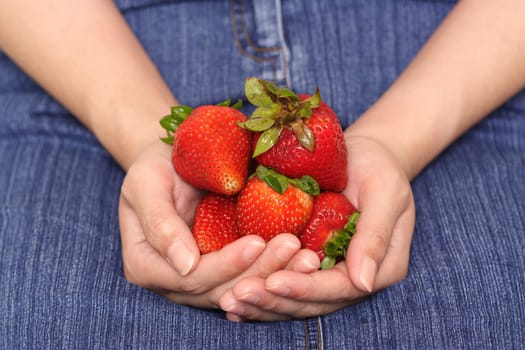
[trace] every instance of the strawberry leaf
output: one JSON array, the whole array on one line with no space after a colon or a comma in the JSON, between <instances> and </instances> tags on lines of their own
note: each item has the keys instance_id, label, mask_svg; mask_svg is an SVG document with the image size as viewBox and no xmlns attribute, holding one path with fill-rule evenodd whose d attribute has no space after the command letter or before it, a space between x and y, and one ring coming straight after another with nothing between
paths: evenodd
<instances>
[{"instance_id":1,"label":"strawberry leaf","mask_svg":"<svg viewBox=\"0 0 525 350\"><path fill-rule=\"evenodd\" d=\"M312 113L312 109L309 103L305 103L299 110L297 114L298 117L303 118L307 118L311 117Z\"/></svg>"},{"instance_id":2,"label":"strawberry leaf","mask_svg":"<svg viewBox=\"0 0 525 350\"><path fill-rule=\"evenodd\" d=\"M281 108L282 107L278 104L276 103L272 103L268 106L259 107L253 111L252 116L253 117L269 117L273 119L275 119L275 117L279 112Z\"/></svg>"},{"instance_id":3,"label":"strawberry leaf","mask_svg":"<svg viewBox=\"0 0 525 350\"><path fill-rule=\"evenodd\" d=\"M275 120L268 117L257 117L253 118L253 117L242 123L242 127L254 132L261 132L267 130L272 127L275 123Z\"/></svg>"},{"instance_id":4,"label":"strawberry leaf","mask_svg":"<svg viewBox=\"0 0 525 350\"><path fill-rule=\"evenodd\" d=\"M323 269L323 270L333 268L331 267L335 266L336 260L336 258L331 256L327 256L321 261L320 268Z\"/></svg>"},{"instance_id":5,"label":"strawberry leaf","mask_svg":"<svg viewBox=\"0 0 525 350\"><path fill-rule=\"evenodd\" d=\"M194 109L192 107L179 105L171 107L171 114L167 115L160 119L159 124L167 131L167 136L160 139L164 142L171 145L174 139L173 134L184 121L191 113Z\"/></svg>"},{"instance_id":6,"label":"strawberry leaf","mask_svg":"<svg viewBox=\"0 0 525 350\"><path fill-rule=\"evenodd\" d=\"M280 194L284 194L286 191L288 186L288 182L285 176L279 175L270 174L266 176L265 176L263 180L274 190Z\"/></svg>"},{"instance_id":7,"label":"strawberry leaf","mask_svg":"<svg viewBox=\"0 0 525 350\"><path fill-rule=\"evenodd\" d=\"M268 92L270 92L269 96L274 96L278 95L278 90L279 90L276 85L272 82L259 79L259 81Z\"/></svg>"},{"instance_id":8,"label":"strawberry leaf","mask_svg":"<svg viewBox=\"0 0 525 350\"><path fill-rule=\"evenodd\" d=\"M293 122L291 126L300 144L306 149L310 152L314 152L315 143L315 139L312 131L300 120L299 121Z\"/></svg>"},{"instance_id":9,"label":"strawberry leaf","mask_svg":"<svg viewBox=\"0 0 525 350\"><path fill-rule=\"evenodd\" d=\"M191 113L193 110L193 108L188 106L180 105L176 106L171 107L171 115L177 118L181 118L183 120L187 118Z\"/></svg>"},{"instance_id":10,"label":"strawberry leaf","mask_svg":"<svg viewBox=\"0 0 525 350\"><path fill-rule=\"evenodd\" d=\"M344 255L348 246L351 236L349 232L342 230L335 231L331 238L325 243L324 247L324 251L327 256L339 257Z\"/></svg>"},{"instance_id":11,"label":"strawberry leaf","mask_svg":"<svg viewBox=\"0 0 525 350\"><path fill-rule=\"evenodd\" d=\"M240 99L238 99L236 103L233 105L231 105L231 99L228 98L228 99L224 101L217 104L215 105L217 106L226 107L230 107L239 110L242 108L242 100Z\"/></svg>"},{"instance_id":12,"label":"strawberry leaf","mask_svg":"<svg viewBox=\"0 0 525 350\"><path fill-rule=\"evenodd\" d=\"M269 93L270 90L269 83L265 85L262 80L252 77L245 80L245 94L249 102L258 107L267 107L271 105L273 101Z\"/></svg>"},{"instance_id":13,"label":"strawberry leaf","mask_svg":"<svg viewBox=\"0 0 525 350\"><path fill-rule=\"evenodd\" d=\"M289 182L296 187L309 194L314 196L320 194L320 188L318 182L313 178L309 176L302 176L301 178L297 179L289 179Z\"/></svg>"},{"instance_id":14,"label":"strawberry leaf","mask_svg":"<svg viewBox=\"0 0 525 350\"><path fill-rule=\"evenodd\" d=\"M275 126L263 132L260 136L257 142L253 155L254 158L266 152L274 146L277 142L279 138L282 128Z\"/></svg>"},{"instance_id":15,"label":"strawberry leaf","mask_svg":"<svg viewBox=\"0 0 525 350\"><path fill-rule=\"evenodd\" d=\"M236 103L231 106L231 108L233 108L237 110L240 110L242 108L243 104L243 103L242 99L238 99Z\"/></svg>"},{"instance_id":16,"label":"strawberry leaf","mask_svg":"<svg viewBox=\"0 0 525 350\"><path fill-rule=\"evenodd\" d=\"M350 215L348 219L346 225L345 223L344 229L352 234L352 235L356 233L356 226L360 216L360 212L356 211Z\"/></svg>"},{"instance_id":17,"label":"strawberry leaf","mask_svg":"<svg viewBox=\"0 0 525 350\"><path fill-rule=\"evenodd\" d=\"M288 178L285 176L280 174L274 170L267 168L263 166L259 165L256 170L256 173L259 178L264 181L274 190L280 194L284 194L287 189L288 185Z\"/></svg>"},{"instance_id":18,"label":"strawberry leaf","mask_svg":"<svg viewBox=\"0 0 525 350\"><path fill-rule=\"evenodd\" d=\"M171 115L165 115L160 121L161 126L166 130L169 132L173 132L177 129L179 124L175 118Z\"/></svg>"},{"instance_id":19,"label":"strawberry leaf","mask_svg":"<svg viewBox=\"0 0 525 350\"><path fill-rule=\"evenodd\" d=\"M167 144L172 145L173 145L174 140L174 136L172 135L168 135L167 137L161 138L161 141Z\"/></svg>"},{"instance_id":20,"label":"strawberry leaf","mask_svg":"<svg viewBox=\"0 0 525 350\"><path fill-rule=\"evenodd\" d=\"M313 95L302 102L307 103L309 104L311 108L315 108L319 107L321 103L321 99L320 92L319 88L317 87L315 91L314 95Z\"/></svg>"},{"instance_id":21,"label":"strawberry leaf","mask_svg":"<svg viewBox=\"0 0 525 350\"><path fill-rule=\"evenodd\" d=\"M349 216L345 225L343 229L334 231L331 236L329 240L324 245L323 249L329 261L334 260L334 265L337 258L342 257L346 258L346 254L350 240L356 232L356 226L359 219L360 214L357 210ZM330 268L328 261L326 264L326 268ZM325 269L322 262L321 268Z\"/></svg>"},{"instance_id":22,"label":"strawberry leaf","mask_svg":"<svg viewBox=\"0 0 525 350\"><path fill-rule=\"evenodd\" d=\"M277 90L276 93L279 97L287 97L291 99L293 101L298 101L299 99L299 97L291 90L287 88L281 88Z\"/></svg>"},{"instance_id":23,"label":"strawberry leaf","mask_svg":"<svg viewBox=\"0 0 525 350\"><path fill-rule=\"evenodd\" d=\"M227 99L215 105L218 106L225 107L229 107L231 103L231 99L227 98L229 99Z\"/></svg>"}]
</instances>

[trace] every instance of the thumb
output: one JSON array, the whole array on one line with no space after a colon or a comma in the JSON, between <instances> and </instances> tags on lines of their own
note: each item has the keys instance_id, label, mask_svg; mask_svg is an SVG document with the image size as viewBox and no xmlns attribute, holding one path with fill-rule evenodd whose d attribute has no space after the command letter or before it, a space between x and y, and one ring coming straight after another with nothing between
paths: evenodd
<instances>
[{"instance_id":1,"label":"thumb","mask_svg":"<svg viewBox=\"0 0 525 350\"><path fill-rule=\"evenodd\" d=\"M200 256L199 250L188 225L177 213L173 196L173 184L159 176L157 181L141 181L145 177L129 172L122 188L121 197L123 206L130 208L136 216L141 227L142 237L138 236L137 240L144 239L181 275L185 276L194 269Z\"/></svg>"},{"instance_id":2,"label":"thumb","mask_svg":"<svg viewBox=\"0 0 525 350\"><path fill-rule=\"evenodd\" d=\"M393 205L391 198L380 191L368 192L367 198L361 198L359 211L361 212L356 228L356 233L351 239L347 253L346 261L347 269L353 284L363 291L371 293L374 289L377 273L382 262L389 248L392 234L395 224L402 210L401 206Z\"/></svg>"}]
</instances>

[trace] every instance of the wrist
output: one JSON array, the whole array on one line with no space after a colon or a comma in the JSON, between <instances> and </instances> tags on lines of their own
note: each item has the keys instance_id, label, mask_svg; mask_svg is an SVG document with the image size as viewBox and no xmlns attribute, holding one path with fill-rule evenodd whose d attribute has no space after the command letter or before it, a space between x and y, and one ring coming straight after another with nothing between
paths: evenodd
<instances>
[{"instance_id":1,"label":"wrist","mask_svg":"<svg viewBox=\"0 0 525 350\"><path fill-rule=\"evenodd\" d=\"M373 140L389 150L398 161L408 179L412 179L445 148L457 137L454 110L458 110L452 101L445 108L438 98L431 94L424 96L418 96L422 91L412 92L398 84L390 88L388 92L379 100L356 121L345 130L345 137L349 138L358 137L365 137Z\"/></svg>"},{"instance_id":2,"label":"wrist","mask_svg":"<svg viewBox=\"0 0 525 350\"><path fill-rule=\"evenodd\" d=\"M159 138L165 136L165 131L160 125L159 120L165 115L169 113L171 107L178 104L176 100L168 91L163 94L152 94L151 96L138 99L131 98L124 103L119 103L115 102L106 104L104 108L99 109L95 107L92 113L97 116L89 119L91 123L89 127L100 141L122 168L126 171L133 162L146 147L155 142L160 142Z\"/></svg>"}]
</instances>

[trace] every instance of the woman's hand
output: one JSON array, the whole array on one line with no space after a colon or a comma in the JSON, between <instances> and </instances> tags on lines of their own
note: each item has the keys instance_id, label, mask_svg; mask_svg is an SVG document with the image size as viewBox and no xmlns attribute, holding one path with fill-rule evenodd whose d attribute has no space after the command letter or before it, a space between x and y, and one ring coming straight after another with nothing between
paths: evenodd
<instances>
[{"instance_id":1,"label":"woman's hand","mask_svg":"<svg viewBox=\"0 0 525 350\"><path fill-rule=\"evenodd\" d=\"M119 209L123 260L125 277L132 283L154 290L176 302L189 305L208 308L218 308L221 295L240 280L247 277L265 278L273 272L287 268L296 271L309 271L313 268L317 268L315 259L308 252L300 251L300 243L297 238L291 235L280 235L266 244L259 236L243 237L219 251L201 256L189 228L192 221L195 209L202 193L183 181L174 171L171 162L171 148L158 140L144 151L129 169L122 187Z\"/></svg>"},{"instance_id":2,"label":"woman's hand","mask_svg":"<svg viewBox=\"0 0 525 350\"><path fill-rule=\"evenodd\" d=\"M346 133L346 139L349 152L349 183L344 193L361 213L356 234L352 239L349 246L346 261L338 263L334 268L309 273L285 270L277 271L266 278L251 277L242 280L238 283L221 298L221 304L229 319L237 321L245 319L262 320L275 320L311 317L329 313L356 302L370 293L389 286L405 278L408 271L409 254L415 219L415 207L409 181L395 156L379 142L371 138L352 134L350 128Z\"/></svg>"}]
</instances>

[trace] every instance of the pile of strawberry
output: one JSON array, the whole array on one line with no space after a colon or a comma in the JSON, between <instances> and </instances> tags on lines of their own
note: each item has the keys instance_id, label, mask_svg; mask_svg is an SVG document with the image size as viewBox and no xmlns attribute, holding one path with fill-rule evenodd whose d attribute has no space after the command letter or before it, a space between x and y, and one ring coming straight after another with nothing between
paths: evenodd
<instances>
[{"instance_id":1,"label":"pile of strawberry","mask_svg":"<svg viewBox=\"0 0 525 350\"><path fill-rule=\"evenodd\" d=\"M342 129L334 111L321 99L319 89L312 95L298 95L287 88L279 88L273 83L256 78L248 78L244 84L247 100L256 107L249 119L240 111L241 103L230 106L230 100L218 105L208 105L196 107L176 106L171 109L171 114L161 119L161 124L168 132L163 141L173 145L172 160L175 170L188 183L207 192L196 207L192 232L202 254L218 250L242 236L253 234L258 235L268 241L279 233L290 233L298 236L303 246L316 252L322 261L321 268L329 268L345 256L349 241L354 233L359 214L342 193L347 184L347 151Z\"/></svg>"}]
</instances>

